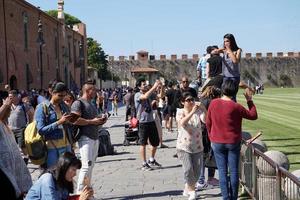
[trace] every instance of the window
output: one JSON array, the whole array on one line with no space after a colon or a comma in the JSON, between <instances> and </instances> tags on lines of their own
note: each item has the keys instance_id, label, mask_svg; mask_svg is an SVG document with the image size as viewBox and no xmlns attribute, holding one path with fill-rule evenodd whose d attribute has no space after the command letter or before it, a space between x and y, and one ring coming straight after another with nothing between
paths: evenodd
<instances>
[{"instance_id":1,"label":"window","mask_svg":"<svg viewBox=\"0 0 300 200\"><path fill-rule=\"evenodd\" d=\"M27 50L28 50L28 17L26 12L23 12L23 18L24 34L24 49Z\"/></svg>"},{"instance_id":2,"label":"window","mask_svg":"<svg viewBox=\"0 0 300 200\"><path fill-rule=\"evenodd\" d=\"M55 59L58 59L58 34L56 29L54 29L54 54L55 52L54 56L55 54Z\"/></svg>"},{"instance_id":3,"label":"window","mask_svg":"<svg viewBox=\"0 0 300 200\"><path fill-rule=\"evenodd\" d=\"M77 58L76 60L77 56L77 50L76 52L77 47L76 49L77 40L75 39L73 42L73 59L75 63L76 66L77 62Z\"/></svg>"},{"instance_id":4,"label":"window","mask_svg":"<svg viewBox=\"0 0 300 200\"><path fill-rule=\"evenodd\" d=\"M30 69L29 64L26 63L25 67L26 75L26 89L29 90L30 89L30 85L33 81L33 79Z\"/></svg>"},{"instance_id":5,"label":"window","mask_svg":"<svg viewBox=\"0 0 300 200\"><path fill-rule=\"evenodd\" d=\"M68 50L69 62L72 63L71 50L71 45L69 40L68 43Z\"/></svg>"}]
</instances>

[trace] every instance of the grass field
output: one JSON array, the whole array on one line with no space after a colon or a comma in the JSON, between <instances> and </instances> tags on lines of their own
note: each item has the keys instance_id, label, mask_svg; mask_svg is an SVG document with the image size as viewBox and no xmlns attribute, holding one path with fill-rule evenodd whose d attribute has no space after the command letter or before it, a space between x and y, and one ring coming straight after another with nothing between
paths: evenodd
<instances>
[{"instance_id":1,"label":"grass field","mask_svg":"<svg viewBox=\"0 0 300 200\"><path fill-rule=\"evenodd\" d=\"M255 95L253 99L258 111L258 119L255 121L243 120L243 130L250 132L253 136L259 130L263 131L261 138L267 145L269 150L277 150L282 152L288 156L290 163L290 172L300 168L300 88L266 88L263 95ZM246 105L244 97L241 90L238 96L238 101L244 105Z\"/></svg>"}]
</instances>

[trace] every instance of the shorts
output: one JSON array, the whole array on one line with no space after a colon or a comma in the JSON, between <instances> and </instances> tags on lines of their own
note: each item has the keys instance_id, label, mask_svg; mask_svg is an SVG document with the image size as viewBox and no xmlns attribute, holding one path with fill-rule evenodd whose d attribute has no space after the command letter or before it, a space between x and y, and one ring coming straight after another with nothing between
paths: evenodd
<instances>
[{"instance_id":1,"label":"shorts","mask_svg":"<svg viewBox=\"0 0 300 200\"><path fill-rule=\"evenodd\" d=\"M153 122L141 123L139 125L139 131L138 133L139 137L139 141L138 141L140 145L147 145L148 143L148 138L150 143L150 144L155 147L157 147L159 144L159 137L156 125L154 121Z\"/></svg>"},{"instance_id":2,"label":"shorts","mask_svg":"<svg viewBox=\"0 0 300 200\"><path fill-rule=\"evenodd\" d=\"M12 131L14 134L16 142L20 148L25 148L25 141L24 134L25 128L26 127L15 130L12 130Z\"/></svg>"},{"instance_id":3,"label":"shorts","mask_svg":"<svg viewBox=\"0 0 300 200\"><path fill-rule=\"evenodd\" d=\"M167 108L167 113L169 116L170 117L176 117L176 107L172 106L173 105L168 105Z\"/></svg>"}]
</instances>

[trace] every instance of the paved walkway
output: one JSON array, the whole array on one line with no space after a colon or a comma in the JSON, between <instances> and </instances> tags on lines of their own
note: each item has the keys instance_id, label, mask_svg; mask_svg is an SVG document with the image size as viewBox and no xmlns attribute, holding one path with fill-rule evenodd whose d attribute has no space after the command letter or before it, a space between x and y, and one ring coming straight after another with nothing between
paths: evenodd
<instances>
[{"instance_id":1,"label":"paved walkway","mask_svg":"<svg viewBox=\"0 0 300 200\"><path fill-rule=\"evenodd\" d=\"M111 135L111 139L116 151L116 155L101 157L98 158L94 169L92 183L95 193L96 199L119 199L123 200L132 199L188 199L182 196L182 190L184 186L183 181L183 176L182 167L179 160L173 157L176 151L176 133L164 133L164 143L170 147L166 149L158 149L156 158L158 162L162 164L163 168L150 171L141 171L141 161L139 157L139 146L133 145L127 146L123 146L124 134L124 127L125 111L124 107L119 109L119 116L111 116L105 127L107 127ZM216 188L204 190L197 192L197 199L221 199L220 194L220 190L217 186ZM35 181L37 172L36 168L31 166L32 175Z\"/></svg>"}]
</instances>

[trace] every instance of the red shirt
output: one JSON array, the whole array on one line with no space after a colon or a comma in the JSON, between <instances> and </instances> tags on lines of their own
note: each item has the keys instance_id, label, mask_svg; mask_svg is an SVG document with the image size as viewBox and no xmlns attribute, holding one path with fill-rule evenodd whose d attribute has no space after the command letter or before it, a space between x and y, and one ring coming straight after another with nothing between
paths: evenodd
<instances>
[{"instance_id":1,"label":"red shirt","mask_svg":"<svg viewBox=\"0 0 300 200\"><path fill-rule=\"evenodd\" d=\"M241 105L233 101L224 100L219 98L215 99L210 103L207 115L206 124L209 135L211 142L218 143L233 144L241 141L241 136L242 118L247 118L245 119L253 120L257 119L257 113L256 108L252 101L247 102L249 110L248 110Z\"/></svg>"}]
</instances>

